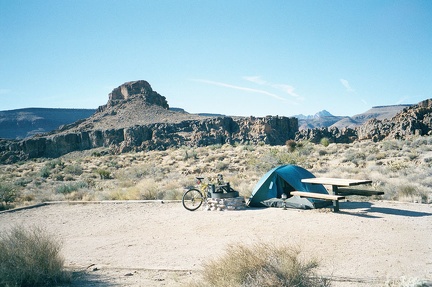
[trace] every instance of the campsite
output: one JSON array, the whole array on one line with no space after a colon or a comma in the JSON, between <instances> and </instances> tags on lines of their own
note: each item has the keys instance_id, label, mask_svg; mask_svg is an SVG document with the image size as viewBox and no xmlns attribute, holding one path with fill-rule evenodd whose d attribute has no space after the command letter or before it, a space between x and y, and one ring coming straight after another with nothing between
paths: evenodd
<instances>
[{"instance_id":1,"label":"campsite","mask_svg":"<svg viewBox=\"0 0 432 287\"><path fill-rule=\"evenodd\" d=\"M249 206L255 206L286 207L308 209L324 207L328 205L325 201L312 199L308 199L295 196L289 196L292 191L302 191L321 194L328 194L328 192L323 185L314 185L302 183L301 179L316 178L313 174L301 167L294 165L282 165L274 168L267 172L258 182L251 195L249 202ZM282 197L288 197L288 198L282 201Z\"/></svg>"},{"instance_id":2,"label":"campsite","mask_svg":"<svg viewBox=\"0 0 432 287\"><path fill-rule=\"evenodd\" d=\"M432 245L430 240L430 227L432 223L432 211L422 192L428 190L428 152L423 142L430 138L420 138L409 141L387 141L380 143L332 144L328 147L306 143L292 151L286 146L275 147L259 146L214 146L206 148L189 148L143 153L127 153L114 157L109 154L90 152L73 153L55 160L25 162L19 165L2 165L3 173L17 181L32 180L20 196L33 202L59 202L30 209L0 213L0 227L3 231L18 225L42 227L63 242L62 254L67 268L81 274L74 282L75 286L178 286L200 278L203 265L211 259L221 256L229 246L271 243L298 247L305 259L316 258L319 262L319 274L332 279L332 286L384 286L401 286L405 282L429 282L432 277L431 271ZM297 162L296 167L287 168L284 175L292 189L303 191L301 177L315 176L319 178L371 179L373 183L364 187L384 191L384 195L365 197L348 197L340 202L340 212L334 213L331 205L315 209L250 207L239 211L206 212L202 209L192 212L183 209L180 199L185 187L193 186L195 176L221 173L246 200L261 186L274 191L277 199L277 184L270 185L271 180L284 182L279 175L266 182L278 167L287 165L292 159ZM408 159L413 152L420 155L415 162ZM106 171L110 178L103 177L94 171ZM319 185L307 185L315 190L324 192ZM55 180L62 177L68 181ZM366 153L374 156L362 157Z\"/></svg>"}]
</instances>

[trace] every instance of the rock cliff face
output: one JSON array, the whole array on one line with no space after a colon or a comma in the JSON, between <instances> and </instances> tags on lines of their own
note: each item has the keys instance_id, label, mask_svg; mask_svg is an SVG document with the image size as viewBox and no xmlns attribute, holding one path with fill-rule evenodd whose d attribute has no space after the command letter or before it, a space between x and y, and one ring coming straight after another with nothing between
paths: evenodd
<instances>
[{"instance_id":1,"label":"rock cliff face","mask_svg":"<svg viewBox=\"0 0 432 287\"><path fill-rule=\"evenodd\" d=\"M357 140L365 140L380 141L384 139L403 139L413 136L432 135L432 98L405 108L390 119L385 119L381 120L375 119L371 119L359 127L339 129L335 127L317 129L303 130L296 134L296 140L309 140L318 144L323 137L328 138L331 142L340 143L348 143Z\"/></svg>"},{"instance_id":2,"label":"rock cliff face","mask_svg":"<svg viewBox=\"0 0 432 287\"><path fill-rule=\"evenodd\" d=\"M358 133L358 139L361 140L370 139L374 141L378 141L385 138L402 139L412 136L432 135L432 99L428 99L410 107L406 108L389 120L378 120L374 119L370 120L357 129Z\"/></svg>"},{"instance_id":3,"label":"rock cliff face","mask_svg":"<svg viewBox=\"0 0 432 287\"><path fill-rule=\"evenodd\" d=\"M52 133L19 141L0 141L0 162L11 162L40 157L57 157L73 151L85 150L100 147L108 147L115 153L149 150L163 150L171 147L190 146L203 146L219 144L249 143L253 144L262 143L273 145L282 145L289 139L294 139L295 134L298 130L298 122L296 118L270 116L262 118L248 117L208 117L192 115L182 112L169 111L166 99L152 90L149 84L144 81L128 82L113 90L106 105L100 107L94 115L87 119L64 127Z\"/></svg>"},{"instance_id":4,"label":"rock cliff face","mask_svg":"<svg viewBox=\"0 0 432 287\"><path fill-rule=\"evenodd\" d=\"M349 143L354 142L358 138L356 130L351 128L344 128L340 129L336 127L329 127L327 128L319 128L304 130L299 131L296 135L295 140L299 141L302 140L306 140L310 141L314 143L320 143L321 139L325 138L329 139L330 142L335 143Z\"/></svg>"},{"instance_id":5,"label":"rock cliff face","mask_svg":"<svg viewBox=\"0 0 432 287\"><path fill-rule=\"evenodd\" d=\"M153 90L148 82L143 80L135 81L128 82L114 89L109 95L109 100L107 104L99 107L98 112L102 112L109 107L113 107L120 103L129 101L133 99L138 99L150 105L156 105L165 109L169 109L169 106L165 98Z\"/></svg>"}]
</instances>

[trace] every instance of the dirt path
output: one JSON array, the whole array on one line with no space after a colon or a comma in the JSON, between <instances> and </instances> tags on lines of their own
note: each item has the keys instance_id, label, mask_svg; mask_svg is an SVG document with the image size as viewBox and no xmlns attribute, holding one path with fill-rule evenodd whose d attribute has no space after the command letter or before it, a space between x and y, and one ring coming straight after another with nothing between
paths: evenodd
<instances>
[{"instance_id":1,"label":"dirt path","mask_svg":"<svg viewBox=\"0 0 432 287\"><path fill-rule=\"evenodd\" d=\"M222 254L228 245L237 243L250 244L262 242L284 243L300 247L305 257L314 256L321 261L320 274L334 278L334 286L378 286L390 278L408 277L432 281L432 207L428 205L381 201L369 203L343 202L340 213L317 210L248 209L244 211L207 212L201 211L189 212L178 203L143 203L53 204L35 208L0 214L0 230L3 231L17 224L42 226L63 240L63 252L68 268L87 271L76 284L90 286L175 286L197 277L203 262L212 257Z\"/></svg>"}]
</instances>

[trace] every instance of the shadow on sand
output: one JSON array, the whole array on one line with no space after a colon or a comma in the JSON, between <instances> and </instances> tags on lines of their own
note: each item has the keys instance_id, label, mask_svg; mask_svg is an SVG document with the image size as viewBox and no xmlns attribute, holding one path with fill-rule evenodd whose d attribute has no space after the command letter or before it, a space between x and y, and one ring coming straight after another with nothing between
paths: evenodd
<instances>
[{"instance_id":1,"label":"shadow on sand","mask_svg":"<svg viewBox=\"0 0 432 287\"><path fill-rule=\"evenodd\" d=\"M69 283L70 284L60 285L66 287L70 286L91 287L95 286L100 287L109 287L122 286L120 285L115 283L109 282L111 280L105 276L104 276L97 272L81 271L73 271L72 274L71 282Z\"/></svg>"},{"instance_id":2,"label":"shadow on sand","mask_svg":"<svg viewBox=\"0 0 432 287\"><path fill-rule=\"evenodd\" d=\"M411 217L419 217L432 216L432 213L412 211L413 210L408 210L392 208L384 207L376 207L373 203L369 202L340 202L340 209L341 207L340 213L343 214L351 215L368 218L381 218L380 214L394 215L398 216Z\"/></svg>"}]
</instances>

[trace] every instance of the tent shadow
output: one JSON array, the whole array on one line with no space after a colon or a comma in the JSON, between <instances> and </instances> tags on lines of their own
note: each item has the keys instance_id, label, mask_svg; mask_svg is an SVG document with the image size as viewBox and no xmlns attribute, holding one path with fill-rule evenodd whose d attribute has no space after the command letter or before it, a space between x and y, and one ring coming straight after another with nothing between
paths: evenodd
<instances>
[{"instance_id":1,"label":"tent shadow","mask_svg":"<svg viewBox=\"0 0 432 287\"><path fill-rule=\"evenodd\" d=\"M381 218L380 214L394 215L398 216L411 217L419 217L432 216L432 213L422 212L400 209L384 207L375 207L373 203L369 202L340 202L340 209L341 207L340 213L343 214L368 218ZM349 212L354 211L356 212Z\"/></svg>"}]
</instances>

